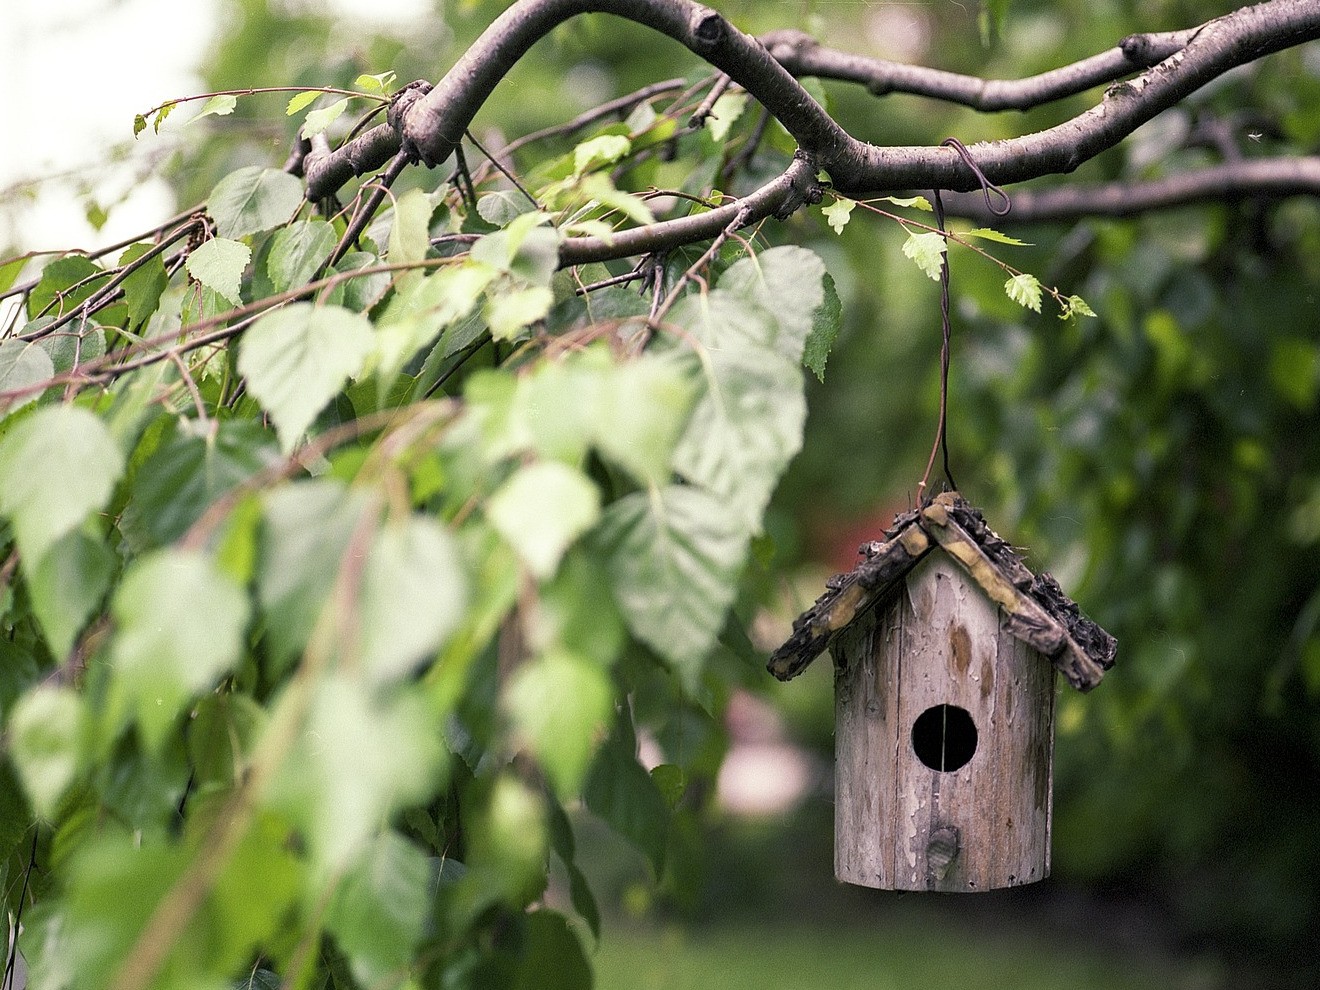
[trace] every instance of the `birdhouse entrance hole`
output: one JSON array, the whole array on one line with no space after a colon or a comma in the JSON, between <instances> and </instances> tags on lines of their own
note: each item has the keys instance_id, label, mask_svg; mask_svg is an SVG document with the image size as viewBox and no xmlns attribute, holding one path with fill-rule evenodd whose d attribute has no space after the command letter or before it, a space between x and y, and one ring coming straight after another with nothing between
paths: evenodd
<instances>
[{"instance_id":1,"label":"birdhouse entrance hole","mask_svg":"<svg viewBox=\"0 0 1320 990\"><path fill-rule=\"evenodd\" d=\"M912 743L915 754L924 766L940 772L953 772L965 766L975 754L979 735L974 720L967 710L954 705L940 704L927 709L918 716L912 728Z\"/></svg>"}]
</instances>

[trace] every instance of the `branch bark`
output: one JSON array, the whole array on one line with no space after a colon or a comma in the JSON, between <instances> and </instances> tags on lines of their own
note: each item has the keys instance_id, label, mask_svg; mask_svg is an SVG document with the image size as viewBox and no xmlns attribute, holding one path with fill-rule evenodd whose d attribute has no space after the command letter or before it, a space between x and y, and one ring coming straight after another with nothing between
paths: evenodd
<instances>
[{"instance_id":1,"label":"branch bark","mask_svg":"<svg viewBox=\"0 0 1320 990\"><path fill-rule=\"evenodd\" d=\"M806 161L828 171L835 188L846 195L861 196L916 188L970 191L981 181L953 149L946 147L880 147L853 138L800 86L793 72L859 81L876 93L903 90L986 109L1023 107L1069 95L1148 65L1136 77L1110 85L1098 105L1059 125L1015 138L968 146L972 161L989 181L1002 185L1068 172L1116 144L1142 124L1232 68L1320 36L1320 0L1274 0L1235 11L1189 31L1131 36L1109 51L1052 72L1018 81L988 81L849 56L807 43L794 31L767 35L769 47L736 29L717 13L691 0L524 0L504 11L433 88L416 83L396 99L386 122L331 153L316 147L302 159L310 199L332 195L348 178L379 168L401 149L430 166L451 156L481 106L515 63L541 38L563 22L581 13L605 12L641 23L676 40L746 89L790 132ZM623 256L634 243L643 252L718 234L733 216L727 217L705 214L620 233L608 243L592 239L565 242L563 264ZM780 212L802 184L782 178L754 194L766 214ZM1203 196L1175 187L1151 190L1152 199ZM1099 205L1116 198L1117 192L1094 193ZM1022 196L1014 196L1021 218Z\"/></svg>"},{"instance_id":2,"label":"branch bark","mask_svg":"<svg viewBox=\"0 0 1320 990\"><path fill-rule=\"evenodd\" d=\"M1005 218L994 217L986 208L982 197L976 194L956 194L944 200L947 213L993 224L1044 222L1070 220L1088 216L1126 217L1197 203L1254 198L1281 198L1296 195L1320 196L1320 156L1294 158L1246 159L1144 182L1118 182L1060 187L1037 191L1014 190L1011 213Z\"/></svg>"}]
</instances>

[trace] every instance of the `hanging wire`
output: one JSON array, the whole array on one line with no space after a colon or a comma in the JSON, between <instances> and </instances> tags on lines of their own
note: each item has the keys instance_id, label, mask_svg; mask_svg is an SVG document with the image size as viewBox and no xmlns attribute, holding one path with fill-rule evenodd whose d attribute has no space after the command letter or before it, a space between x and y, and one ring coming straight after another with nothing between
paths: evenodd
<instances>
[{"instance_id":1,"label":"hanging wire","mask_svg":"<svg viewBox=\"0 0 1320 990\"><path fill-rule=\"evenodd\" d=\"M939 189L934 189L932 198L937 229L944 238L945 248L941 261L940 274L941 295L940 302L942 330L940 390L937 432L923 477L918 487L918 500L922 505L926 503L925 493L937 455L942 456L942 467L948 490L957 490L957 486L951 473L948 448L947 425L948 383L951 349L950 280L947 234L944 209ZM980 185L987 209L996 217L1006 216L1011 208L1011 202L1006 192L987 178L962 143L950 136L941 143L952 148L973 173ZM999 197L1000 206L996 207L991 195Z\"/></svg>"}]
</instances>

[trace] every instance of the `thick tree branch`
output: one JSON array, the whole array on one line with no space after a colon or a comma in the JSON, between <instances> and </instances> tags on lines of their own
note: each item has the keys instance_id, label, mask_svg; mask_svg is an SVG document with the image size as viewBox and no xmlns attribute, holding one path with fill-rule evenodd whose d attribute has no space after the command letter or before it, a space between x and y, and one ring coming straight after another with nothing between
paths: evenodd
<instances>
[{"instance_id":1,"label":"thick tree branch","mask_svg":"<svg viewBox=\"0 0 1320 990\"><path fill-rule=\"evenodd\" d=\"M1191 172L1178 173L1157 180L1068 186L1037 191L1018 189L1013 193L1011 214L1003 219L991 216L979 194L958 194L946 200L947 213L994 224L1060 221L1089 216L1126 217L1196 203L1254 198L1279 198L1297 195L1320 196L1320 156L1297 158L1240 160Z\"/></svg>"},{"instance_id":2,"label":"thick tree branch","mask_svg":"<svg viewBox=\"0 0 1320 990\"><path fill-rule=\"evenodd\" d=\"M690 0L523 0L498 18L433 89L417 83L393 102L389 121L327 155L316 149L303 160L311 199L329 195L351 176L380 167L399 147L433 165L448 157L495 86L536 41L564 21L580 13L606 12L642 23L677 40L741 85L784 125L808 158L829 172L836 189L854 196L917 188L968 191L980 185L974 169L949 147L880 147L854 139L805 92L788 69L763 44L737 30L717 13ZM1320 36L1320 0L1274 0L1230 13L1192 31L1132 36L1112 51L1002 89L985 82L976 93L952 75L912 72L903 77L909 86L924 85L929 95L972 99L992 105L1009 98L1022 101L1071 92L1143 64L1156 63L1131 80L1111 85L1098 105L1060 125L1022 137L970 146L971 161L990 181L1001 185L1069 171L1119 142L1139 126L1231 68ZM621 256L613 245L640 243L643 250L719 233L721 223L699 224L704 215L619 234L607 245L592 239L564 245L565 264L580 251L583 260ZM811 47L776 44L786 61L810 59ZM819 49L815 69L829 68ZM767 212L783 211L778 203Z\"/></svg>"}]
</instances>

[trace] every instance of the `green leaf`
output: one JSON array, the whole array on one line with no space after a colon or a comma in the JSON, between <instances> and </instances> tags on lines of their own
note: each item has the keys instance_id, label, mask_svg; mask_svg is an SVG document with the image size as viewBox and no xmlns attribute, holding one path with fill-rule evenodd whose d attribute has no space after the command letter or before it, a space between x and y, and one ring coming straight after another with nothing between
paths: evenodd
<instances>
[{"instance_id":1,"label":"green leaf","mask_svg":"<svg viewBox=\"0 0 1320 990\"><path fill-rule=\"evenodd\" d=\"M842 307L833 278L826 273L823 279L824 301L814 314L812 329L806 341L803 356L803 363L823 384L828 356L836 341L842 325Z\"/></svg>"},{"instance_id":2,"label":"green leaf","mask_svg":"<svg viewBox=\"0 0 1320 990\"><path fill-rule=\"evenodd\" d=\"M392 216L393 220L389 240L388 261L397 264L408 264L422 261L426 256L430 247L429 223L434 207L428 195L422 189L412 189L397 198Z\"/></svg>"},{"instance_id":3,"label":"green leaf","mask_svg":"<svg viewBox=\"0 0 1320 990\"><path fill-rule=\"evenodd\" d=\"M132 477L127 504L121 520L121 530L132 545L139 549L159 547L177 541L214 501L277 460L278 452L271 436L256 421L227 419L216 424L203 424L190 420L178 421Z\"/></svg>"},{"instance_id":4,"label":"green leaf","mask_svg":"<svg viewBox=\"0 0 1320 990\"><path fill-rule=\"evenodd\" d=\"M841 234L848 223L852 212L856 205L855 201L849 199L837 198L832 204L822 208L822 213L827 220L829 225L837 234Z\"/></svg>"},{"instance_id":5,"label":"green leaf","mask_svg":"<svg viewBox=\"0 0 1320 990\"><path fill-rule=\"evenodd\" d=\"M214 238L202 244L189 255L186 264L187 271L201 284L214 291L235 307L241 303L241 287L242 277L251 259L251 249L239 241L221 238Z\"/></svg>"},{"instance_id":6,"label":"green leaf","mask_svg":"<svg viewBox=\"0 0 1320 990\"><path fill-rule=\"evenodd\" d=\"M688 355L677 351L664 354L647 354L619 365L606 382L601 399L594 442L602 455L643 483L663 483L669 479L674 450L688 422L698 391L696 378L697 362Z\"/></svg>"},{"instance_id":7,"label":"green leaf","mask_svg":"<svg viewBox=\"0 0 1320 990\"><path fill-rule=\"evenodd\" d=\"M314 103L322 94L322 90L308 90L294 94L289 100L286 107L286 116L292 116Z\"/></svg>"},{"instance_id":8,"label":"green leaf","mask_svg":"<svg viewBox=\"0 0 1320 990\"><path fill-rule=\"evenodd\" d=\"M319 268L329 257L338 241L333 226L320 218L296 222L280 230L274 235L265 266L274 292L278 293L309 283Z\"/></svg>"},{"instance_id":9,"label":"green leaf","mask_svg":"<svg viewBox=\"0 0 1320 990\"><path fill-rule=\"evenodd\" d=\"M579 176L591 169L615 163L631 151L631 141L626 136L606 134L590 139L578 145L574 150L574 174Z\"/></svg>"},{"instance_id":10,"label":"green leaf","mask_svg":"<svg viewBox=\"0 0 1320 990\"><path fill-rule=\"evenodd\" d=\"M6 340L0 343L0 393L18 391L47 382L55 373L52 361L45 349L33 342L17 340ZM0 418L38 399L42 393L42 389L34 389L26 394L7 400L0 400Z\"/></svg>"},{"instance_id":11,"label":"green leaf","mask_svg":"<svg viewBox=\"0 0 1320 990\"><path fill-rule=\"evenodd\" d=\"M159 134L160 129L167 119L180 104L176 101L166 103L159 107L156 112L153 123L154 133Z\"/></svg>"},{"instance_id":12,"label":"green leaf","mask_svg":"<svg viewBox=\"0 0 1320 990\"><path fill-rule=\"evenodd\" d=\"M675 469L688 480L703 486L720 499L726 511L740 517L745 532L760 530L761 516L785 468L801 446L806 412L801 369L778 354L749 348L712 351L706 360L707 391L697 402L673 457Z\"/></svg>"},{"instance_id":13,"label":"green leaf","mask_svg":"<svg viewBox=\"0 0 1320 990\"><path fill-rule=\"evenodd\" d=\"M9 751L34 810L45 819L54 818L59 801L81 769L84 757L83 739L87 717L82 699L74 689L60 686L42 685L22 696L11 711L6 727Z\"/></svg>"},{"instance_id":14,"label":"green leaf","mask_svg":"<svg viewBox=\"0 0 1320 990\"><path fill-rule=\"evenodd\" d=\"M510 542L535 576L543 580L553 575L565 550L580 536L593 526L600 516L600 491L582 472L555 461L545 461L522 467L487 501L486 512L495 528Z\"/></svg>"},{"instance_id":15,"label":"green leaf","mask_svg":"<svg viewBox=\"0 0 1320 990\"><path fill-rule=\"evenodd\" d=\"M657 877L663 873L671 813L667 802L650 775L637 761L635 737L624 713L620 718L613 733L598 752L589 774L583 795L587 807L648 857Z\"/></svg>"},{"instance_id":16,"label":"green leaf","mask_svg":"<svg viewBox=\"0 0 1320 990\"><path fill-rule=\"evenodd\" d=\"M90 325L79 332L65 330L45 335L36 342L50 358L55 375L66 374L81 365L105 356L105 334L98 326Z\"/></svg>"},{"instance_id":17,"label":"green leaf","mask_svg":"<svg viewBox=\"0 0 1320 990\"><path fill-rule=\"evenodd\" d=\"M292 751L281 767L267 792L271 808L290 817L307 839L314 883L323 883L354 861L369 845L381 822L401 807L426 801L442 784L443 751L436 719L412 688L381 697L356 680L337 672L326 677L311 690L306 717ZM280 731L293 705L299 710L304 703L293 690L280 699L267 731Z\"/></svg>"},{"instance_id":18,"label":"green leaf","mask_svg":"<svg viewBox=\"0 0 1320 990\"><path fill-rule=\"evenodd\" d=\"M924 196L906 197L908 198L887 196L885 197L879 197L879 201L888 202L894 205L904 208L914 208L926 212L933 212L933 208L929 201Z\"/></svg>"},{"instance_id":19,"label":"green leaf","mask_svg":"<svg viewBox=\"0 0 1320 990\"><path fill-rule=\"evenodd\" d=\"M382 527L371 550L363 576L359 622L361 632L360 661L369 679L378 682L394 681L408 674L424 656L433 655L459 625L468 600L467 581L454 542L445 527L435 519L416 515Z\"/></svg>"},{"instance_id":20,"label":"green leaf","mask_svg":"<svg viewBox=\"0 0 1320 990\"><path fill-rule=\"evenodd\" d=\"M232 114L237 104L237 96L229 94L218 94L208 99L201 109L189 122L190 124L210 115L222 116Z\"/></svg>"},{"instance_id":21,"label":"green leaf","mask_svg":"<svg viewBox=\"0 0 1320 990\"><path fill-rule=\"evenodd\" d=\"M609 175L604 173L593 173L583 176L577 183L578 192L603 207L620 213L639 224L653 223L655 218L648 204L639 196L617 189Z\"/></svg>"},{"instance_id":22,"label":"green leaf","mask_svg":"<svg viewBox=\"0 0 1320 990\"><path fill-rule=\"evenodd\" d=\"M722 275L718 284L721 291L734 293L755 304L777 324L778 330L774 340L775 350L795 365L801 362L805 342L813 327L814 315L824 300L822 281L825 273L824 264L814 252L797 246L778 246L739 260Z\"/></svg>"},{"instance_id":23,"label":"green leaf","mask_svg":"<svg viewBox=\"0 0 1320 990\"><path fill-rule=\"evenodd\" d=\"M135 715L147 747L158 749L184 705L234 666L242 652L250 605L243 590L215 567L212 561L199 551L166 549L141 558L128 568L111 604L117 628L111 651L115 690L120 701Z\"/></svg>"},{"instance_id":24,"label":"green leaf","mask_svg":"<svg viewBox=\"0 0 1320 990\"><path fill-rule=\"evenodd\" d=\"M28 313L33 320L40 315L57 316L73 311L78 305L89 298L103 284L103 279L109 277L103 268L81 255L72 255L54 260L42 270L41 278L28 297Z\"/></svg>"},{"instance_id":25,"label":"green leaf","mask_svg":"<svg viewBox=\"0 0 1320 990\"><path fill-rule=\"evenodd\" d=\"M511 990L591 990L593 984L592 971L578 937L562 915L546 909L539 909L525 916L524 952Z\"/></svg>"},{"instance_id":26,"label":"green leaf","mask_svg":"<svg viewBox=\"0 0 1320 990\"><path fill-rule=\"evenodd\" d=\"M28 573L28 588L33 607L54 657L61 659L68 655L78 634L91 616L97 611L114 575L118 558L102 540L92 538L75 529L56 542Z\"/></svg>"},{"instance_id":27,"label":"green leaf","mask_svg":"<svg viewBox=\"0 0 1320 990\"><path fill-rule=\"evenodd\" d=\"M322 133L336 120L342 115L347 108L349 102L348 98L343 98L326 107L311 111L306 116L301 132L302 138L308 138Z\"/></svg>"},{"instance_id":28,"label":"green leaf","mask_svg":"<svg viewBox=\"0 0 1320 990\"><path fill-rule=\"evenodd\" d=\"M1060 319L1071 319L1076 316L1097 317L1096 313L1083 298L1077 295L1071 295L1064 300Z\"/></svg>"},{"instance_id":29,"label":"green leaf","mask_svg":"<svg viewBox=\"0 0 1320 990\"><path fill-rule=\"evenodd\" d=\"M392 70L387 70L381 73L371 74L361 74L354 80L354 85L367 92L381 94L388 93L395 84L398 75Z\"/></svg>"},{"instance_id":30,"label":"green leaf","mask_svg":"<svg viewBox=\"0 0 1320 990\"><path fill-rule=\"evenodd\" d=\"M1035 276L1028 273L1020 273L1007 280L1004 286L1005 292L1012 301L1024 307L1039 313L1041 309L1042 289L1040 282Z\"/></svg>"},{"instance_id":31,"label":"green leaf","mask_svg":"<svg viewBox=\"0 0 1320 990\"><path fill-rule=\"evenodd\" d=\"M745 92L726 92L717 99L705 121L705 126L716 142L723 142L732 126L742 115L747 104L748 97Z\"/></svg>"},{"instance_id":32,"label":"green leaf","mask_svg":"<svg viewBox=\"0 0 1320 990\"><path fill-rule=\"evenodd\" d=\"M50 546L81 523L88 514L105 507L124 468L124 457L103 422L88 410L71 406L46 407L19 421L0 440L0 513L11 520L19 547L28 568L35 566Z\"/></svg>"},{"instance_id":33,"label":"green leaf","mask_svg":"<svg viewBox=\"0 0 1320 990\"><path fill-rule=\"evenodd\" d=\"M267 619L266 635L276 668L282 667L290 657L302 651L327 602L351 538L363 511L364 497L336 481L325 479L286 485L269 492L265 498L265 523L261 536L257 582L259 600Z\"/></svg>"},{"instance_id":34,"label":"green leaf","mask_svg":"<svg viewBox=\"0 0 1320 990\"><path fill-rule=\"evenodd\" d=\"M1015 246L1030 246L1029 243L1002 233L996 230L988 228L975 228L960 235L964 238L977 238Z\"/></svg>"},{"instance_id":35,"label":"green leaf","mask_svg":"<svg viewBox=\"0 0 1320 990\"><path fill-rule=\"evenodd\" d=\"M520 666L505 691L505 703L512 717L516 736L529 748L545 771L557 795L565 800L577 795L582 785L594 751L613 710L613 693L611 681L605 671L591 662L562 651L556 651Z\"/></svg>"},{"instance_id":36,"label":"green leaf","mask_svg":"<svg viewBox=\"0 0 1320 990\"><path fill-rule=\"evenodd\" d=\"M335 889L325 912L325 929L335 937L338 947L349 957L355 978L364 986L393 986L408 969L415 947L421 939L432 898L432 870L425 853L390 829L372 839Z\"/></svg>"},{"instance_id":37,"label":"green leaf","mask_svg":"<svg viewBox=\"0 0 1320 990\"><path fill-rule=\"evenodd\" d=\"M250 166L236 170L219 182L208 197L207 208L216 223L216 232L219 238L234 239L273 228L289 221L305 200L300 179L278 169Z\"/></svg>"},{"instance_id":38,"label":"green leaf","mask_svg":"<svg viewBox=\"0 0 1320 990\"><path fill-rule=\"evenodd\" d=\"M713 646L737 592L737 581L744 561L748 539L744 519L723 500L700 489L676 485L628 495L608 507L596 532L596 545L606 557L617 604L634 634L659 654L676 664L688 685L695 685L703 659Z\"/></svg>"},{"instance_id":39,"label":"green leaf","mask_svg":"<svg viewBox=\"0 0 1320 990\"><path fill-rule=\"evenodd\" d=\"M274 422L284 451L290 452L318 414L343 387L349 378L359 374L373 346L373 328L365 316L336 306L315 306L310 303L295 303L263 315L244 335L238 359L238 370L246 379L251 392Z\"/></svg>"},{"instance_id":40,"label":"green leaf","mask_svg":"<svg viewBox=\"0 0 1320 990\"><path fill-rule=\"evenodd\" d=\"M553 292L548 288L540 286L530 286L498 293L489 299L484 309L484 314L494 340L512 340L521 329L545 317L549 312L554 300Z\"/></svg>"},{"instance_id":41,"label":"green leaf","mask_svg":"<svg viewBox=\"0 0 1320 990\"><path fill-rule=\"evenodd\" d=\"M517 217L530 212L536 212L538 207L526 194L516 190L502 190L480 196L477 202L477 213L489 223L497 227L505 227Z\"/></svg>"},{"instance_id":42,"label":"green leaf","mask_svg":"<svg viewBox=\"0 0 1320 990\"><path fill-rule=\"evenodd\" d=\"M941 278L941 272L947 247L945 239L939 232L932 231L923 233L911 233L902 248L903 254L914 261L923 272L930 278L937 281Z\"/></svg>"},{"instance_id":43,"label":"green leaf","mask_svg":"<svg viewBox=\"0 0 1320 990\"><path fill-rule=\"evenodd\" d=\"M142 327L157 309L163 293L168 284L168 277L162 257L157 254L142 264L124 279L123 286L129 317L127 326L131 330ZM137 261L154 248L146 242L130 245L119 257L119 266L127 266Z\"/></svg>"}]
</instances>

